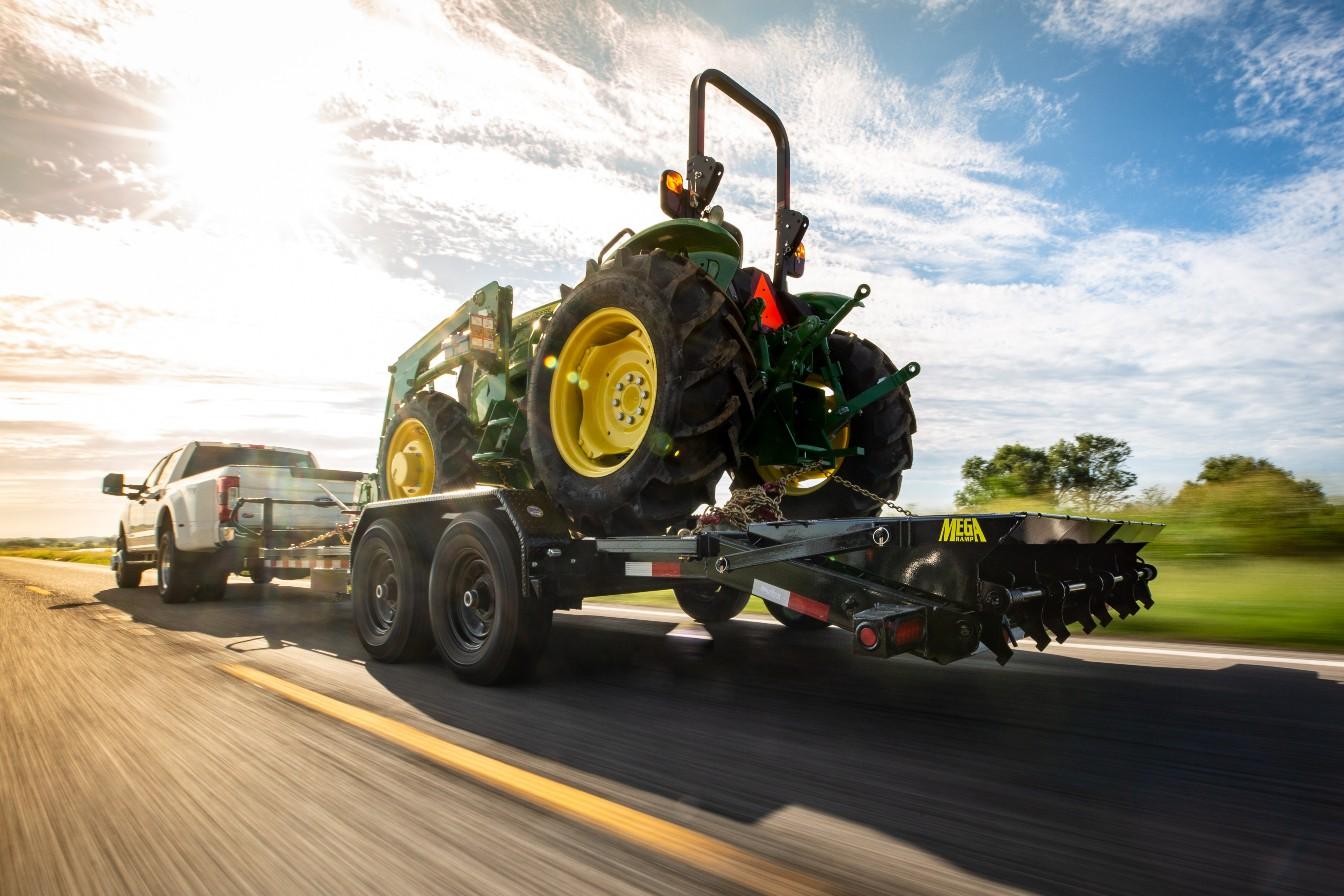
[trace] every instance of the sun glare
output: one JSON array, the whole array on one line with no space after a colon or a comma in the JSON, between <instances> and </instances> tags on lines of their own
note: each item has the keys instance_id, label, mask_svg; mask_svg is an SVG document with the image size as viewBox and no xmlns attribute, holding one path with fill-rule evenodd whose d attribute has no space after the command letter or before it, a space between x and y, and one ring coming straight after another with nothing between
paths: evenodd
<instances>
[{"instance_id":1,"label":"sun glare","mask_svg":"<svg viewBox=\"0 0 1344 896\"><path fill-rule=\"evenodd\" d=\"M300 228L334 208L345 186L339 163L340 128L320 121L312 104L284 99L277 91L244 92L235 89L229 93L192 97L177 104L171 114L164 141L165 159L180 203L192 209L204 221L264 229Z\"/></svg>"}]
</instances>

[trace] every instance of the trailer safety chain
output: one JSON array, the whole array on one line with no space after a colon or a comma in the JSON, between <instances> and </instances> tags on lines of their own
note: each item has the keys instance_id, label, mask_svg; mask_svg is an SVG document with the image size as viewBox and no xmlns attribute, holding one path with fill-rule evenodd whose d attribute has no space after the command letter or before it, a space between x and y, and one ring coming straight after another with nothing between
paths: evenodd
<instances>
[{"instance_id":1,"label":"trailer safety chain","mask_svg":"<svg viewBox=\"0 0 1344 896\"><path fill-rule=\"evenodd\" d=\"M299 543L291 544L289 548L302 548L312 546L333 536L337 537L341 545L349 544L346 534L354 529L357 521L351 521L326 532Z\"/></svg>"},{"instance_id":2,"label":"trailer safety chain","mask_svg":"<svg viewBox=\"0 0 1344 896\"><path fill-rule=\"evenodd\" d=\"M729 499L722 505L709 506L699 517L692 535L725 524L737 530L746 530L751 523L781 520L785 518L781 505L788 485L811 472L825 468L824 464L814 461L773 482L730 491ZM830 480L905 516L913 516L912 512L895 502L885 498L833 472Z\"/></svg>"}]
</instances>

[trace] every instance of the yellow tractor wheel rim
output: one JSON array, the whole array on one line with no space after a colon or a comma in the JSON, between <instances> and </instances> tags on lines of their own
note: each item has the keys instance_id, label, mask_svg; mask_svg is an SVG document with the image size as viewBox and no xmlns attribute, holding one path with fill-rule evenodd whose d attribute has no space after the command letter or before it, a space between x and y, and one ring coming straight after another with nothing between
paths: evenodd
<instances>
[{"instance_id":1,"label":"yellow tractor wheel rim","mask_svg":"<svg viewBox=\"0 0 1344 896\"><path fill-rule=\"evenodd\" d=\"M799 496L815 492L827 484L838 471L844 460L841 456L832 468L810 471L785 485L785 494L789 496ZM759 464L753 462L758 474L764 482L775 482L796 472L798 467L792 466ZM814 374L804 382L809 386L820 389L826 394L826 406L828 411L835 409L836 403L833 391L825 380ZM831 448L848 448L850 437L850 427L847 423L831 437Z\"/></svg>"},{"instance_id":2,"label":"yellow tractor wheel rim","mask_svg":"<svg viewBox=\"0 0 1344 896\"><path fill-rule=\"evenodd\" d=\"M586 477L599 478L619 470L633 455L648 435L657 395L657 369L653 346L644 324L630 312L614 307L597 310L583 319L565 341L555 362L549 409L553 436L559 455L572 470Z\"/></svg>"},{"instance_id":3,"label":"yellow tractor wheel rim","mask_svg":"<svg viewBox=\"0 0 1344 896\"><path fill-rule=\"evenodd\" d=\"M393 432L386 451L386 464L388 493L387 498L403 498L430 494L433 490L435 475L435 459L433 446L427 429L418 419L407 419L398 425Z\"/></svg>"}]
</instances>

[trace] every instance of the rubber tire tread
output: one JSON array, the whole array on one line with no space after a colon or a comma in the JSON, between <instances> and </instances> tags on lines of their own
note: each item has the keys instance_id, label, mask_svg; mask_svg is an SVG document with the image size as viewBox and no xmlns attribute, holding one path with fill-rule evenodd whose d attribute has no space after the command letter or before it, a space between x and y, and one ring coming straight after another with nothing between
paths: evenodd
<instances>
[{"instance_id":1,"label":"rubber tire tread","mask_svg":"<svg viewBox=\"0 0 1344 896\"><path fill-rule=\"evenodd\" d=\"M851 424L849 445L864 448L865 455L846 457L838 469L840 476L890 500L899 496L904 471L913 464L912 436L917 427L908 386L903 386L863 410ZM898 370L886 354L870 341L844 331L837 331L828 338L830 357L841 367L841 382L846 394L853 397ZM816 519L880 516L882 504L832 481L807 495L783 496L781 509L785 517L791 519ZM750 463L745 463L733 487L758 484L761 480Z\"/></svg>"},{"instance_id":2,"label":"rubber tire tread","mask_svg":"<svg viewBox=\"0 0 1344 896\"><path fill-rule=\"evenodd\" d=\"M531 367L527 408L530 451L540 480L580 531L590 535L659 534L686 524L696 507L713 503L715 487L724 472L736 467L741 457L737 442L753 398L745 384L754 381L755 361L739 337L744 325L739 311L712 279L687 258L656 250L647 254L619 253L612 265L588 277L560 304L546 331ZM560 372L546 366L545 358L558 356L566 338L590 313L611 306L624 308L644 323L654 347L659 379L649 436L662 431L673 441L660 452L648 437L622 467L602 477L587 477L571 469L555 447L550 418L550 391Z\"/></svg>"},{"instance_id":3,"label":"rubber tire tread","mask_svg":"<svg viewBox=\"0 0 1344 896\"><path fill-rule=\"evenodd\" d=\"M178 604L188 602L194 595L197 589L194 570L188 561L183 559L184 555L176 549L175 540L171 527L173 525L171 517L165 517L165 524L159 536L159 548L156 554L156 571L159 577L157 588L161 601L166 604ZM173 556L173 571L170 577L169 588L164 585L161 566L165 544L171 548Z\"/></svg>"},{"instance_id":4,"label":"rubber tire tread","mask_svg":"<svg viewBox=\"0 0 1344 896\"><path fill-rule=\"evenodd\" d=\"M684 613L697 622L707 624L726 622L740 614L751 598L751 593L728 588L722 585L687 585L674 585L673 590L678 604Z\"/></svg>"},{"instance_id":5,"label":"rubber tire tread","mask_svg":"<svg viewBox=\"0 0 1344 896\"><path fill-rule=\"evenodd\" d=\"M124 562L127 552L124 533L119 532L114 549L120 552L124 561L116 571L115 576L116 583L119 588L135 589L140 586L142 577L145 570L143 566L132 566Z\"/></svg>"},{"instance_id":6,"label":"rubber tire tread","mask_svg":"<svg viewBox=\"0 0 1344 896\"><path fill-rule=\"evenodd\" d=\"M408 419L417 419L428 432L435 459L435 477L431 492L436 493L471 487L478 481L479 471L473 459L480 436L465 407L456 399L437 391L422 391L414 395L400 406L386 426L381 444L384 452L378 460L378 481L380 496L385 499L391 495L388 489L386 450L397 427Z\"/></svg>"},{"instance_id":7,"label":"rubber tire tread","mask_svg":"<svg viewBox=\"0 0 1344 896\"><path fill-rule=\"evenodd\" d=\"M530 676L545 648L552 622L552 612L533 595L525 594L521 571L522 555L512 522L501 512L471 511L458 516L443 533L436 547L429 577L428 600L431 625L440 656L461 679L474 684L491 685L517 682ZM449 590L453 559L464 549L472 550L484 559L494 582L495 620L483 646L471 654L461 650L451 637L448 602L458 598Z\"/></svg>"},{"instance_id":8,"label":"rubber tire tread","mask_svg":"<svg viewBox=\"0 0 1344 896\"><path fill-rule=\"evenodd\" d=\"M352 558L351 573L352 614L357 635L366 652L375 660L385 663L409 662L424 659L432 652L434 644L427 606L424 559L413 551L400 527L390 519L381 519L373 522L361 537ZM372 545L380 542L385 546L392 560L397 580L399 606L390 631L383 639L365 625L369 602L373 593L373 583L368 581L373 554Z\"/></svg>"},{"instance_id":9,"label":"rubber tire tread","mask_svg":"<svg viewBox=\"0 0 1344 896\"><path fill-rule=\"evenodd\" d=\"M805 615L770 601L764 601L765 605L770 615L787 628L798 630L817 630L828 628L831 623L809 616Z\"/></svg>"}]
</instances>

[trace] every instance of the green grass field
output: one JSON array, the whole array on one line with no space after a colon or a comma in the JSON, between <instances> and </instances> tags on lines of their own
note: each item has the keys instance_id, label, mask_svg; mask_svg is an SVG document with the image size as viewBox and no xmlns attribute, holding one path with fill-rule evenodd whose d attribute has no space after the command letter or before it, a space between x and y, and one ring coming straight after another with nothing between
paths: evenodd
<instances>
[{"instance_id":1,"label":"green grass field","mask_svg":"<svg viewBox=\"0 0 1344 896\"><path fill-rule=\"evenodd\" d=\"M49 560L84 563L93 565L108 566L112 553L112 549L20 548L0 548L0 556L10 556Z\"/></svg>"},{"instance_id":2,"label":"green grass field","mask_svg":"<svg viewBox=\"0 0 1344 896\"><path fill-rule=\"evenodd\" d=\"M1196 641L1344 652L1344 559L1324 560L1246 558L1221 561L1168 560L1158 564L1160 575L1153 588L1156 603L1152 609L1094 632L1093 636ZM650 593L597 598L593 601L676 608L676 602L670 590ZM753 599L745 612L765 613L761 600Z\"/></svg>"}]
</instances>

